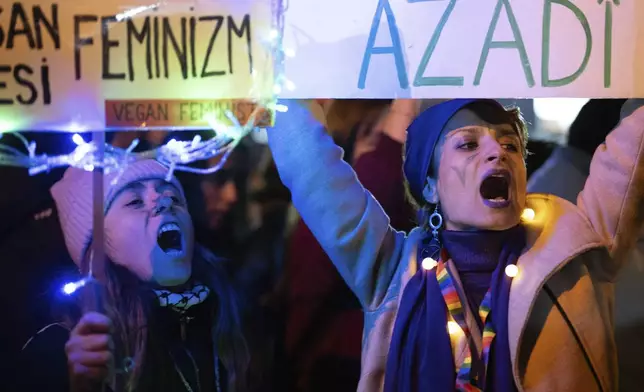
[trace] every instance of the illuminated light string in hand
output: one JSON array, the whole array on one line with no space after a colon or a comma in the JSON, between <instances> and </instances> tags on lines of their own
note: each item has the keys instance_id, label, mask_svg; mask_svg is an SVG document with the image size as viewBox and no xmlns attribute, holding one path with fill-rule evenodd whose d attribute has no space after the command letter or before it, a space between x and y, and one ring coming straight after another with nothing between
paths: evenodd
<instances>
[{"instance_id":1,"label":"illuminated light string in hand","mask_svg":"<svg viewBox=\"0 0 644 392\"><path fill-rule=\"evenodd\" d=\"M208 174L216 172L225 164L230 154L243 138L256 128L255 118L260 106L257 107L243 126L230 110L225 112L233 125L227 125L217 121L211 121L210 124L214 132L214 136L206 141L197 135L190 141L178 141L173 139L164 145L154 149L136 153L132 152L139 142L137 138L126 150L106 144L103 159L98 159L96 155L97 147L95 143L86 141L78 134L73 134L72 139L77 146L71 153L52 156L45 154L36 154L36 142L30 142L22 135L18 133L13 133L25 146L27 154L11 146L0 144L0 165L27 168L31 176L61 167L73 167L91 171L98 167L103 169L105 173L117 171L122 174L128 164L143 159L155 159L169 168L167 178L171 177L175 171L189 172L199 174ZM211 167L203 169L188 166L192 163L210 159L215 157L220 157L217 164ZM285 105L273 104L269 106L272 110L284 112L288 109ZM113 181L118 181L119 175Z\"/></svg>"}]
</instances>

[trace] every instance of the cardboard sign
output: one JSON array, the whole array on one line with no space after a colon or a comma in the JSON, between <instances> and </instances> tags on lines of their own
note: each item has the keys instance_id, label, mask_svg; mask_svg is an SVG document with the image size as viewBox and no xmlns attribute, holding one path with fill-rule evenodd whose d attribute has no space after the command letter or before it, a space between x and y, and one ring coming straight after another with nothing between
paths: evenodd
<instances>
[{"instance_id":1,"label":"cardboard sign","mask_svg":"<svg viewBox=\"0 0 644 392\"><path fill-rule=\"evenodd\" d=\"M638 0L334 0L316 1L290 1L286 14L285 48L296 55L286 59L286 74L296 88L282 94L290 98L444 98L467 97L516 98L553 97L643 97L644 91L644 1Z\"/></svg>"},{"instance_id":2,"label":"cardboard sign","mask_svg":"<svg viewBox=\"0 0 644 392\"><path fill-rule=\"evenodd\" d=\"M81 1L77 0L22 0L0 4L0 131L40 130L69 131L147 127L206 127L211 120L224 120L221 99L231 99L230 107L238 105L238 99L266 100L272 98L274 81L272 51L265 41L272 31L273 19L271 0L171 0L160 3L116 0ZM127 104L123 112L109 112L111 101L126 101L139 108L159 100L174 101L171 112L175 114L159 118L159 111L145 110L128 117ZM187 116L181 116L181 102L200 102L202 118L194 118L195 109Z\"/></svg>"}]
</instances>

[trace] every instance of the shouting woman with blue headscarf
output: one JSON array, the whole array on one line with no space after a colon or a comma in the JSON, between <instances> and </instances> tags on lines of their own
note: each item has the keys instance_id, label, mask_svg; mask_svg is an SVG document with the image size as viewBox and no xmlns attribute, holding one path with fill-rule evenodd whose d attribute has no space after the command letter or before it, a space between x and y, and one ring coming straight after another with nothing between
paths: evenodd
<instances>
[{"instance_id":1,"label":"shouting woman with blue headscarf","mask_svg":"<svg viewBox=\"0 0 644 392\"><path fill-rule=\"evenodd\" d=\"M416 118L413 101L397 101L391 109L388 132L393 138L404 139L407 126L404 171L410 195L420 208L418 227L408 235L393 230L380 206L360 184L350 166L342 161L342 152L309 115L305 124L287 123L269 132L269 142L282 179L292 192L293 203L365 308L365 324L360 391L412 392L483 391L617 391L617 366L612 324L613 282L635 241L644 217L644 110L642 101L628 101L623 109L621 123L595 152L588 180L575 205L552 195L527 195L526 190L526 128L517 110L507 110L494 100L459 100L445 101L426 110Z\"/></svg>"}]
</instances>

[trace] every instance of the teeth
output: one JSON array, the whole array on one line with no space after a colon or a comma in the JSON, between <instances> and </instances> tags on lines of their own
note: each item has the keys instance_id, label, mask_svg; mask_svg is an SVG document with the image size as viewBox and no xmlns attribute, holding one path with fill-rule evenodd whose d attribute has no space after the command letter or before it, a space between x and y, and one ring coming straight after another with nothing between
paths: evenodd
<instances>
[{"instance_id":1,"label":"teeth","mask_svg":"<svg viewBox=\"0 0 644 392\"><path fill-rule=\"evenodd\" d=\"M179 226L175 223L166 223L161 226L159 230L159 233L162 233L168 231L180 231L180 230Z\"/></svg>"}]
</instances>

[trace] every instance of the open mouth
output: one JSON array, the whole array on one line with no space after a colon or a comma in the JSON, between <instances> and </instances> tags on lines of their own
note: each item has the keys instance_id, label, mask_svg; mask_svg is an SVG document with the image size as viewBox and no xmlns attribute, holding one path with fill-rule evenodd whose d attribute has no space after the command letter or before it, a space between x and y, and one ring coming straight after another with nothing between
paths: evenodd
<instances>
[{"instance_id":1,"label":"open mouth","mask_svg":"<svg viewBox=\"0 0 644 392\"><path fill-rule=\"evenodd\" d=\"M179 226L175 223L165 223L160 226L157 237L157 242L160 248L166 253L173 256L178 256L183 254L183 247L182 234Z\"/></svg>"},{"instance_id":2,"label":"open mouth","mask_svg":"<svg viewBox=\"0 0 644 392\"><path fill-rule=\"evenodd\" d=\"M493 208L502 208L508 206L510 202L509 197L510 178L508 171L492 171L482 182L480 188L480 193L486 205Z\"/></svg>"}]
</instances>

